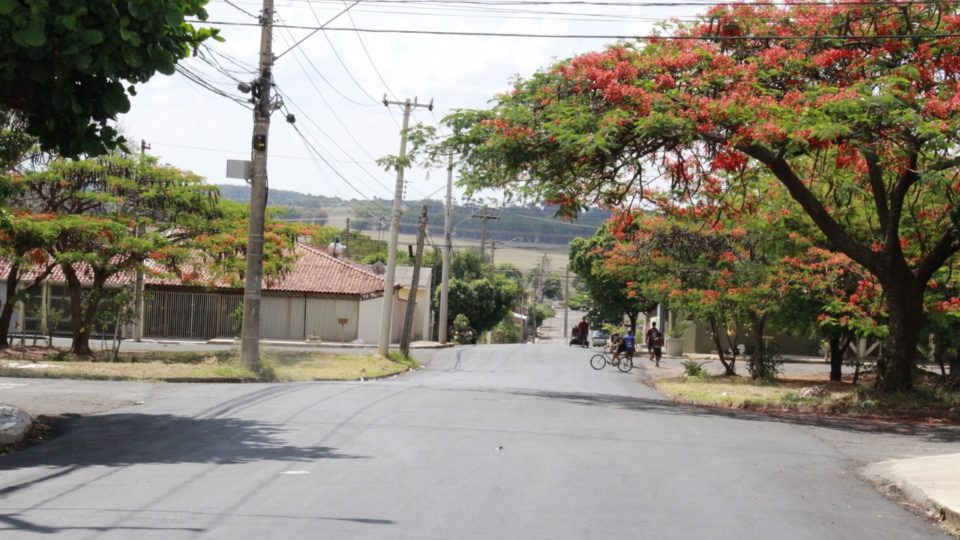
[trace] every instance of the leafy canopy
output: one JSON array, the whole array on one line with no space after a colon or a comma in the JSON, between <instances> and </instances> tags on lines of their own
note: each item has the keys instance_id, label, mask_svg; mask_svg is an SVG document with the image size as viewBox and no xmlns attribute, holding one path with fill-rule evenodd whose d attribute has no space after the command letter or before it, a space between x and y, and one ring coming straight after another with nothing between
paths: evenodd
<instances>
[{"instance_id":1,"label":"leafy canopy","mask_svg":"<svg viewBox=\"0 0 960 540\"><path fill-rule=\"evenodd\" d=\"M186 57L205 40L216 36L216 30L195 27L185 21L185 16L206 20L205 0L132 0L120 2L73 0L0 0L0 109L18 111L26 124L26 133L37 137L43 149L55 151L66 157L104 154L125 141L109 123L130 109L129 95L135 95L135 85L149 80L155 73L172 74L177 61Z\"/></svg>"}]
</instances>

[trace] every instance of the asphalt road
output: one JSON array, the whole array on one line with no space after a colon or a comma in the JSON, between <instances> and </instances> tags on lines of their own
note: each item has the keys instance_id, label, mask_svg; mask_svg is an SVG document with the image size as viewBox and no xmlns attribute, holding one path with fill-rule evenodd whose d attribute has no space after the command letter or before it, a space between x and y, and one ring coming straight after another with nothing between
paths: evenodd
<instances>
[{"instance_id":1,"label":"asphalt road","mask_svg":"<svg viewBox=\"0 0 960 540\"><path fill-rule=\"evenodd\" d=\"M0 400L15 402L37 394L110 388L127 406L72 421L63 436L25 451L0 457L0 538L13 539L52 536L67 538L250 538L429 538L872 539L946 538L930 523L885 498L856 475L864 460L954 450L960 434L950 430L900 427L897 433L855 423L788 423L761 415L742 415L670 404L642 383L643 367L629 374L588 368L588 350L548 344L468 347L438 351L424 370L381 381L351 383L166 385L0 379Z\"/></svg>"}]
</instances>

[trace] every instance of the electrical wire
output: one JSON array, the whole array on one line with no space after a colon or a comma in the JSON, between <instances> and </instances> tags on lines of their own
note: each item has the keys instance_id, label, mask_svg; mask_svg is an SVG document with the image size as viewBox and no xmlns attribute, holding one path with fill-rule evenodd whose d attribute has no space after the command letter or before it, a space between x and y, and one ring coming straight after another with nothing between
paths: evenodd
<instances>
[{"instance_id":1,"label":"electrical wire","mask_svg":"<svg viewBox=\"0 0 960 540\"><path fill-rule=\"evenodd\" d=\"M713 35L709 36L697 35L617 34L546 34L468 31L418 30L410 29L323 27L324 31L341 31L380 34L493 37L564 39L644 40L675 41L793 41L856 41L919 40L928 41L960 37L960 33L911 34L842 35L743 35L731 36ZM190 21L212 25L235 26L260 26L255 24L227 21ZM297 25L274 25L274 28L280 28L306 30L320 30L316 27Z\"/></svg>"},{"instance_id":2,"label":"electrical wire","mask_svg":"<svg viewBox=\"0 0 960 540\"><path fill-rule=\"evenodd\" d=\"M255 19L259 19L258 16L244 9L235 3L230 0L224 0L224 2L239 11Z\"/></svg>"}]
</instances>

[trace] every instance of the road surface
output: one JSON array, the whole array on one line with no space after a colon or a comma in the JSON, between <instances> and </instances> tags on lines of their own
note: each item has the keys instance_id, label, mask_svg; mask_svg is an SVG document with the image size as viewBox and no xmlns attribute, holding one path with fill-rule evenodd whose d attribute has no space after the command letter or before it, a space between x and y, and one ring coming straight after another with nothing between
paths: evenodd
<instances>
[{"instance_id":1,"label":"road surface","mask_svg":"<svg viewBox=\"0 0 960 540\"><path fill-rule=\"evenodd\" d=\"M72 381L0 380L2 400L13 402L29 394L112 387L130 405L72 421L63 436L22 452L0 457L0 535L4 540L41 537L194 539L331 538L368 539L419 538L489 538L812 539L828 538L890 540L947 538L931 524L884 497L856 475L857 467L871 459L948 452L960 439L954 430L910 428L899 434L880 433L855 423L788 423L761 415L743 415L671 404L642 383L644 366L626 375L609 368L598 373L587 366L588 350L557 344L474 346L436 351L425 369L386 380L350 383L159 385Z\"/></svg>"}]
</instances>

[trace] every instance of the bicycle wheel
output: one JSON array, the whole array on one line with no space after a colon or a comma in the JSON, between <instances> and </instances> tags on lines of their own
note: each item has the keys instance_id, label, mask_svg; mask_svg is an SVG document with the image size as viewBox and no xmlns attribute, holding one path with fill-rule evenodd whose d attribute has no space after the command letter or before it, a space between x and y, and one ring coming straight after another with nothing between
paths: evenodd
<instances>
[{"instance_id":1,"label":"bicycle wheel","mask_svg":"<svg viewBox=\"0 0 960 540\"><path fill-rule=\"evenodd\" d=\"M596 354L591 357L590 362L591 367L596 370L600 370L603 369L607 362L605 356L602 354Z\"/></svg>"},{"instance_id":2,"label":"bicycle wheel","mask_svg":"<svg viewBox=\"0 0 960 540\"><path fill-rule=\"evenodd\" d=\"M620 371L625 373L629 372L633 368L632 357L628 356L624 356L619 359L617 366Z\"/></svg>"}]
</instances>

